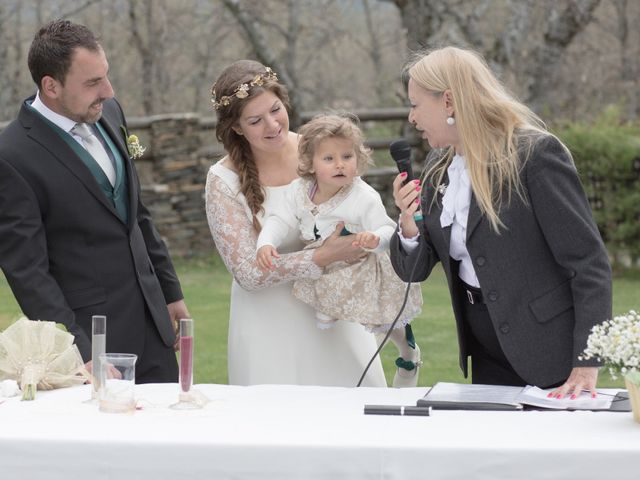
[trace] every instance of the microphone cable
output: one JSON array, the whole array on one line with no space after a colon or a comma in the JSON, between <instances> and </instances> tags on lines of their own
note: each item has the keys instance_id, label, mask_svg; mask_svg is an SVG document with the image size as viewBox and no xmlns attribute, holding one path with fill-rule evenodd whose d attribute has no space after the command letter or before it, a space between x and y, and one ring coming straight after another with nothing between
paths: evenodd
<instances>
[{"instance_id":1,"label":"microphone cable","mask_svg":"<svg viewBox=\"0 0 640 480\"><path fill-rule=\"evenodd\" d=\"M404 297L403 302L398 312L385 336L367 364L355 388L360 387L370 367L388 340L392 331L404 310L407 302L414 275L418 262L416 261L413 266L409 276L410 281L407 284ZM424 243L420 243L418 247L418 259L420 256Z\"/></svg>"},{"instance_id":2,"label":"microphone cable","mask_svg":"<svg viewBox=\"0 0 640 480\"><path fill-rule=\"evenodd\" d=\"M399 172L403 172L407 173L407 177L405 184L413 178L413 172L411 164L411 146L406 140L401 139L391 143L390 148L391 155L398 167ZM418 262L415 262L411 270L404 297L402 304L388 331L365 368L356 386L360 387L371 365L382 349L389 338L392 331L404 310L405 309L414 275ZM419 258L424 244L419 242L417 258ZM423 221L422 214L418 217L414 214L415 221ZM422 181L426 171L426 164L420 177Z\"/></svg>"}]
</instances>

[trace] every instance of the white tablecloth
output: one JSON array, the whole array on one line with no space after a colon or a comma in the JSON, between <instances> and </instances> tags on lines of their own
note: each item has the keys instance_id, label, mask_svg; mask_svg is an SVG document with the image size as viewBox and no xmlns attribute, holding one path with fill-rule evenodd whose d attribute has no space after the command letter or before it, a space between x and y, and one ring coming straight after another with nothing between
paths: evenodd
<instances>
[{"instance_id":1,"label":"white tablecloth","mask_svg":"<svg viewBox=\"0 0 640 480\"><path fill-rule=\"evenodd\" d=\"M638 480L640 476L640 424L634 423L631 413L555 412L488 412L434 411L430 417L406 417L363 415L364 404L414 405L427 388L406 389L340 388L287 386L251 386L197 385L197 389L213 400L200 411L177 411L166 408L177 399L177 385L136 385L136 394L143 408L133 414L101 414L95 405L81 403L90 396L89 385L40 393L34 402L21 402L17 397L0 402L0 479L94 480L105 479L347 479L551 479Z\"/></svg>"}]
</instances>

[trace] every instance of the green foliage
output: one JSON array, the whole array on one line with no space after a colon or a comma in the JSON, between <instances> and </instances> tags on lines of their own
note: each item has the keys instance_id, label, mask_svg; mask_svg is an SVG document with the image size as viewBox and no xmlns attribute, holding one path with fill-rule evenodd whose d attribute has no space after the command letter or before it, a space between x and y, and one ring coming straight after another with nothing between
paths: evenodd
<instances>
[{"instance_id":1,"label":"green foliage","mask_svg":"<svg viewBox=\"0 0 640 480\"><path fill-rule=\"evenodd\" d=\"M621 116L617 108L609 108L594 122L589 124L579 122L567 124L557 129L556 133L572 152L578 170L580 174L599 229L609 251L615 260L622 254L628 254L634 262L640 257L640 129L637 125L621 123Z\"/></svg>"},{"instance_id":2,"label":"green foliage","mask_svg":"<svg viewBox=\"0 0 640 480\"><path fill-rule=\"evenodd\" d=\"M386 139L391 140L396 139L402 136L402 128L406 120L394 120L392 121L370 121L362 122L361 127L366 141ZM374 168L378 168L392 166L396 166L391 157L387 148L374 149L372 157L374 161Z\"/></svg>"}]
</instances>

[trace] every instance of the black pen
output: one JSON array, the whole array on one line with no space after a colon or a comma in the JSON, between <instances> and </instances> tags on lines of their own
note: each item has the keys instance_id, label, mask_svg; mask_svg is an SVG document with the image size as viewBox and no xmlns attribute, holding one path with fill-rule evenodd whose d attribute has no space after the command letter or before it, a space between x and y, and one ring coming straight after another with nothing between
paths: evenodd
<instances>
[{"instance_id":1,"label":"black pen","mask_svg":"<svg viewBox=\"0 0 640 480\"><path fill-rule=\"evenodd\" d=\"M431 411L431 407L402 406L394 405L364 405L364 414L385 415L412 416L429 416Z\"/></svg>"}]
</instances>

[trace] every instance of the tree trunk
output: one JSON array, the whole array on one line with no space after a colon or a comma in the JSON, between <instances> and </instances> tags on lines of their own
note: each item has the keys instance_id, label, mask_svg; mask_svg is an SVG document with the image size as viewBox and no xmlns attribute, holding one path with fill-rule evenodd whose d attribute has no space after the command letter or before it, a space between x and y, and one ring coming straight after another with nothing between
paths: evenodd
<instances>
[{"instance_id":1,"label":"tree trunk","mask_svg":"<svg viewBox=\"0 0 640 480\"><path fill-rule=\"evenodd\" d=\"M270 67L278 74L280 79L288 88L291 103L290 122L292 129L295 129L301 124L300 115L302 108L300 97L297 91L298 87L295 77L295 72L288 69L288 65L280 60L270 46L261 29L260 21L252 16L242 4L240 0L222 0L224 4L232 14L246 35L259 61L265 65Z\"/></svg>"},{"instance_id":2,"label":"tree trunk","mask_svg":"<svg viewBox=\"0 0 640 480\"><path fill-rule=\"evenodd\" d=\"M545 97L557 79L554 73L570 45L592 20L595 9L600 4L600 0L567 0L545 3L535 0L513 0L500 4L487 0L474 2L434 0L394 0L401 13L403 23L407 30L408 47L410 51L438 44L468 45L481 52L499 78L512 77L523 93L523 99L535 110L541 110L545 103ZM488 19L483 16L490 5L501 12L505 28L490 44L480 27ZM542 24L543 35L535 35L541 25L535 23L537 13L549 6L550 10Z\"/></svg>"},{"instance_id":3,"label":"tree trunk","mask_svg":"<svg viewBox=\"0 0 640 480\"><path fill-rule=\"evenodd\" d=\"M153 56L148 45L150 41L149 36L151 34L153 26L153 5L152 0L144 0L146 22L147 40L143 39L139 26L140 20L138 17L135 5L140 2L133 0L129 0L129 15L132 39L134 46L139 53L141 62L142 78L142 97L141 101L143 109L144 115L151 115L154 113L153 90L152 86L153 74Z\"/></svg>"},{"instance_id":4,"label":"tree trunk","mask_svg":"<svg viewBox=\"0 0 640 480\"><path fill-rule=\"evenodd\" d=\"M544 35L543 41L534 51L533 56L527 64L527 72L532 80L529 85L528 94L525 99L535 111L540 111L544 105L545 93L554 87L555 78L553 72L564 57L567 49L578 34L591 22L595 8L600 4L600 0L583 0L581 1L569 1L565 9L559 12L552 10L551 15L552 20L548 23L548 27Z\"/></svg>"},{"instance_id":5,"label":"tree trunk","mask_svg":"<svg viewBox=\"0 0 640 480\"><path fill-rule=\"evenodd\" d=\"M638 114L638 91L640 87L638 83L638 59L637 50L634 55L629 37L629 29L628 4L627 0L614 0L614 5L617 16L617 27L616 36L620 44L621 72L621 79L623 83L623 89L625 93L626 113L626 119L631 122L636 121Z\"/></svg>"}]
</instances>

